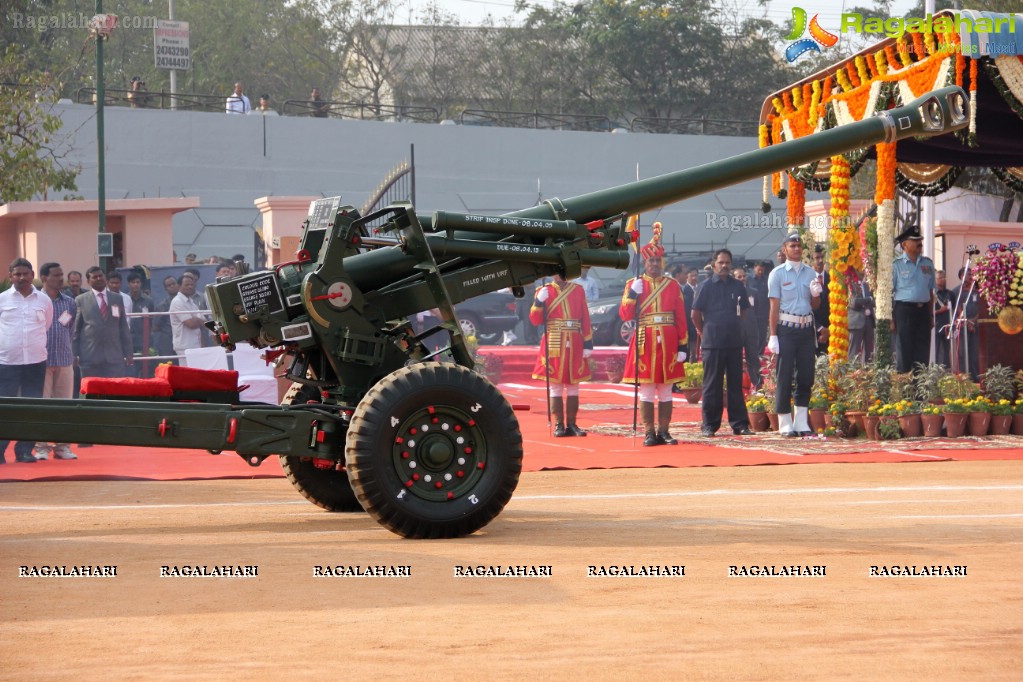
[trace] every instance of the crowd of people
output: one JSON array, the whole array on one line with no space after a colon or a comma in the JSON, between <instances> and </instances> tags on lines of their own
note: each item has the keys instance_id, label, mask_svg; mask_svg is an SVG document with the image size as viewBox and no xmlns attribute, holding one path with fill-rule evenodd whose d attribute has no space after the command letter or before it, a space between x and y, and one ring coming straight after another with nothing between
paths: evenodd
<instances>
[{"instance_id":1,"label":"crowd of people","mask_svg":"<svg viewBox=\"0 0 1023 682\"><path fill-rule=\"evenodd\" d=\"M202 275L196 267L186 267L180 276L163 278L166 300L157 306L143 286L143 276L136 270L124 277L116 270L105 272L99 265L88 268L85 272L69 271L66 278L61 264L50 261L39 266L40 289L35 286L36 275L32 262L18 257L9 266L10 287L0 294L0 396L68 399L79 395L82 377L127 377L151 375L153 366L144 371L140 359L156 354L164 362L184 355L187 349L210 344L204 329L207 306L204 296L195 289ZM18 442L14 445L15 462L28 463L51 458L70 461L78 456L68 443ZM218 260L217 277L230 277L248 269L240 253L231 260ZM7 442L0 442L0 464L6 463ZM127 289L122 289L122 279L127 279Z\"/></svg>"},{"instance_id":2,"label":"crowd of people","mask_svg":"<svg viewBox=\"0 0 1023 682\"><path fill-rule=\"evenodd\" d=\"M623 382L639 385L639 410L647 446L677 443L670 434L672 386L685 376L685 360L702 362L701 434L711 438L720 430L725 409L733 435L751 434L743 391L726 391L725 386L748 386L755 391L763 387L762 365L768 353L777 357L777 386L775 401L782 436L811 436L808 415L816 358L828 352L830 318L827 252L819 244L804 262L804 242L797 232L785 236L776 263L756 262L749 277L744 267L733 267L733 254L727 249L718 249L708 267L707 277L700 283L699 272L676 264L666 276L659 224L655 224L653 240L641 250L645 274L627 281L619 312L622 320L636 320L636 330L627 353ZM959 270L960 286L948 291L944 272L935 270L932 260L921 255L922 237L917 226L909 226L895 239L899 250L893 265L893 328L897 372L910 372L928 364L933 341L937 362L949 366L955 360L976 379L979 363L976 330L979 301L969 270ZM586 435L577 423L579 384L590 379L586 358L593 351L586 297L582 296L584 278L572 282L559 280L538 289L530 310L530 320L542 333L534 378L549 380L555 437ZM848 278L849 357L868 364L875 357L876 301L867 281L854 271ZM957 311L962 333L954 350L949 346L950 311Z\"/></svg>"}]
</instances>

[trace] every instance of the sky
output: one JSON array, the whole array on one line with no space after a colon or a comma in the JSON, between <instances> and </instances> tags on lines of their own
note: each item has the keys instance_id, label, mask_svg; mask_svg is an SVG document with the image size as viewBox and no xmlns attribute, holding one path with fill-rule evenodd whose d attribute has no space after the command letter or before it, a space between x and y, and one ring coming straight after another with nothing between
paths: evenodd
<instances>
[{"instance_id":1,"label":"sky","mask_svg":"<svg viewBox=\"0 0 1023 682\"><path fill-rule=\"evenodd\" d=\"M771 0L766 11L766 17L779 24L791 19L791 7L801 6L811 15L819 12L821 26L839 26L840 16L845 6L872 6L872 0L851 0L846 2L831 0ZM457 16L463 25L478 25L489 14L498 22L505 18L514 18L515 0L436 0L442 9ZM759 16L762 11L755 0L728 0L741 10L745 5L750 13ZM915 0L896 0L893 4L893 13L901 17L916 4ZM531 4L553 5L555 0L530 0ZM427 4L426 0L413 0L413 5L418 8Z\"/></svg>"}]
</instances>

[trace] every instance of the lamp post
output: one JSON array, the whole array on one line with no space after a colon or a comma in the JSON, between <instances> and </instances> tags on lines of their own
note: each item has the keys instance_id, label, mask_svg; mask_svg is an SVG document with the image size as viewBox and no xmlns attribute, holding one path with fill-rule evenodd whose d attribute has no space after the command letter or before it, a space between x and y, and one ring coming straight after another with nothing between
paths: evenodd
<instances>
[{"instance_id":1,"label":"lamp post","mask_svg":"<svg viewBox=\"0 0 1023 682\"><path fill-rule=\"evenodd\" d=\"M106 233L105 197L105 167L104 112L105 93L104 88L103 65L104 60L103 51L104 42L110 35L117 22L117 15L104 15L102 5L102 0L96 0L96 14L91 21L91 30L96 39L97 79L96 99L97 113L97 174L98 196L98 235ZM98 264L105 272L106 268L106 258L100 254L99 246L102 238L97 236L97 244Z\"/></svg>"}]
</instances>

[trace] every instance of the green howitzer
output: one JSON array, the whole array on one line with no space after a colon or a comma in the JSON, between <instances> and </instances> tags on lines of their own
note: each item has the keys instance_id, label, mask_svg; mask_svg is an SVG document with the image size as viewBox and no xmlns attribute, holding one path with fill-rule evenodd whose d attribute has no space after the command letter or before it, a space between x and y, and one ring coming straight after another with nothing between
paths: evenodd
<instances>
[{"instance_id":1,"label":"green howitzer","mask_svg":"<svg viewBox=\"0 0 1023 682\"><path fill-rule=\"evenodd\" d=\"M332 511L365 511L394 533L413 538L459 537L480 529L500 513L517 486L523 452L521 434L511 406L491 383L475 372L453 306L473 296L509 287L521 297L527 284L556 273L571 280L586 266L627 268L632 237L625 229L626 217L710 191L849 150L911 137L943 134L968 125L968 99L961 88L949 86L868 119L717 162L564 200L553 199L500 217L443 212L420 218L411 204L400 201L364 217L338 197L312 202L296 260L259 272L219 280L205 289L214 319L207 325L226 349L245 342L268 351L293 383L282 406L98 400L1 399L0 438L49 441L59 429L61 441L234 451L255 466L276 454L292 484L313 503ZM409 320L425 310L440 311L437 327L417 331ZM422 339L444 331L449 342L440 351L427 348Z\"/></svg>"}]
</instances>

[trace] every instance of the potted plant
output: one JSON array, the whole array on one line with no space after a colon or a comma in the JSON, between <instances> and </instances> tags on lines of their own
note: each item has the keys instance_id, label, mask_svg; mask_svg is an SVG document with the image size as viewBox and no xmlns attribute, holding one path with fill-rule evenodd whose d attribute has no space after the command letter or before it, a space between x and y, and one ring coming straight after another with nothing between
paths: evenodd
<instances>
[{"instance_id":1,"label":"potted plant","mask_svg":"<svg viewBox=\"0 0 1023 682\"><path fill-rule=\"evenodd\" d=\"M938 404L942 404L944 400L941 389L941 381L949 375L948 369L942 364L930 364L919 372L916 379L917 399L925 403Z\"/></svg>"},{"instance_id":2,"label":"potted plant","mask_svg":"<svg viewBox=\"0 0 1023 682\"><path fill-rule=\"evenodd\" d=\"M943 406L929 403L924 405L921 410L921 423L924 437L939 437L941 434L942 426L944 421Z\"/></svg>"},{"instance_id":3,"label":"potted plant","mask_svg":"<svg viewBox=\"0 0 1023 682\"><path fill-rule=\"evenodd\" d=\"M1003 398L996 402L992 400L989 412L990 416L989 431L991 435L1005 435L1010 434L1015 406L1009 399Z\"/></svg>"},{"instance_id":4,"label":"potted plant","mask_svg":"<svg viewBox=\"0 0 1023 682\"><path fill-rule=\"evenodd\" d=\"M971 400L964 398L946 398L943 404L944 423L947 437L960 437L964 435L969 414Z\"/></svg>"},{"instance_id":5,"label":"potted plant","mask_svg":"<svg viewBox=\"0 0 1023 682\"><path fill-rule=\"evenodd\" d=\"M857 425L853 422L849 420L847 415L848 409L848 405L842 400L837 400L828 408L832 419L832 427L837 435L851 438L856 436L857 432Z\"/></svg>"},{"instance_id":6,"label":"potted plant","mask_svg":"<svg viewBox=\"0 0 1023 682\"><path fill-rule=\"evenodd\" d=\"M878 439L883 440L896 440L904 436L900 426L897 415L882 415L877 427Z\"/></svg>"},{"instance_id":7,"label":"potted plant","mask_svg":"<svg viewBox=\"0 0 1023 682\"><path fill-rule=\"evenodd\" d=\"M889 405L877 398L873 404L869 406L864 419L866 437L870 440L879 440L878 425L881 419Z\"/></svg>"},{"instance_id":8,"label":"potted plant","mask_svg":"<svg viewBox=\"0 0 1023 682\"><path fill-rule=\"evenodd\" d=\"M826 386L822 387L815 385L809 403L809 408L808 417L811 430L816 434L822 433L828 424L826 418L828 413L828 409L832 401Z\"/></svg>"},{"instance_id":9,"label":"potted plant","mask_svg":"<svg viewBox=\"0 0 1023 682\"><path fill-rule=\"evenodd\" d=\"M922 424L920 415L921 411L921 406L918 402L911 400L901 400L895 404L899 423L903 436L909 438L913 438L920 437L922 430Z\"/></svg>"},{"instance_id":10,"label":"potted plant","mask_svg":"<svg viewBox=\"0 0 1023 682\"><path fill-rule=\"evenodd\" d=\"M967 430L970 436L983 436L987 435L990 422L991 412L991 401L984 396L979 396L968 402L968 413Z\"/></svg>"},{"instance_id":11,"label":"potted plant","mask_svg":"<svg viewBox=\"0 0 1023 682\"><path fill-rule=\"evenodd\" d=\"M1012 435L1019 435L1023 436L1023 396L1015 401L1014 406L1014 411L1012 423Z\"/></svg>"},{"instance_id":12,"label":"potted plant","mask_svg":"<svg viewBox=\"0 0 1023 682\"><path fill-rule=\"evenodd\" d=\"M949 374L938 381L939 395L946 402L951 399L972 399L980 395L981 391L979 385L972 381L967 375L959 374Z\"/></svg>"},{"instance_id":13,"label":"potted plant","mask_svg":"<svg viewBox=\"0 0 1023 682\"><path fill-rule=\"evenodd\" d=\"M992 366L982 374L981 378L985 397L990 401L991 405L989 412L991 416L989 429L992 435L1007 435L1011 429L1013 408L1012 401L1016 393L1016 373L1012 368L999 364Z\"/></svg>"},{"instance_id":14,"label":"potted plant","mask_svg":"<svg viewBox=\"0 0 1023 682\"><path fill-rule=\"evenodd\" d=\"M746 400L746 405L750 424L752 431L761 432L767 431L770 425L767 413L768 408L773 405L763 394L757 393L751 393Z\"/></svg>"},{"instance_id":15,"label":"potted plant","mask_svg":"<svg viewBox=\"0 0 1023 682\"><path fill-rule=\"evenodd\" d=\"M777 370L777 355L768 353L761 363L761 373L762 381L760 392L768 402L766 411L771 431L778 431L778 418L776 410Z\"/></svg>"},{"instance_id":16,"label":"potted plant","mask_svg":"<svg viewBox=\"0 0 1023 682\"><path fill-rule=\"evenodd\" d=\"M685 377L677 384L689 403L694 405L699 403L702 398L702 388L704 373L702 363L697 362L693 363L687 363L685 367Z\"/></svg>"}]
</instances>

